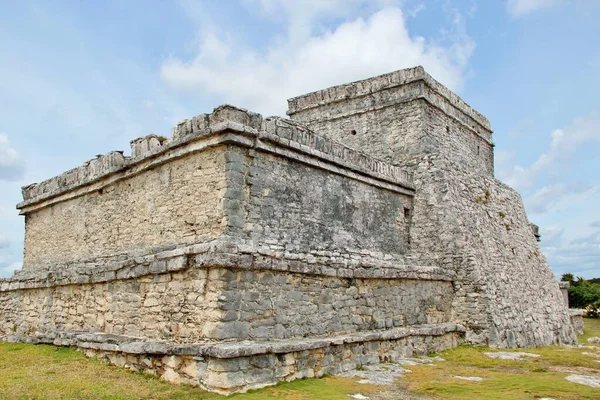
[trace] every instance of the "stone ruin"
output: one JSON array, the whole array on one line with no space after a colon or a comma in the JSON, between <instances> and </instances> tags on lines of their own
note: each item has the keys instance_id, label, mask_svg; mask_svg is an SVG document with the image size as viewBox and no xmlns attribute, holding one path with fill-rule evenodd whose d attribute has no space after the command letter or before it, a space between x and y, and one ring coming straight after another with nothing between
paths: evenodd
<instances>
[{"instance_id":1,"label":"stone ruin","mask_svg":"<svg viewBox=\"0 0 600 400\"><path fill-rule=\"evenodd\" d=\"M227 105L179 123L169 139L153 135L133 140L131 158L118 151L103 155L57 177L23 188L23 202L17 206L26 221L24 268L0 283L0 335L2 340L72 346L117 365L221 393L233 393L300 378L336 374L364 365L439 351L465 343L504 348L576 343L576 337L562 295L526 216L520 194L494 178L492 132L489 121L419 67L415 67L289 99L289 118L267 117Z\"/></svg>"}]
</instances>

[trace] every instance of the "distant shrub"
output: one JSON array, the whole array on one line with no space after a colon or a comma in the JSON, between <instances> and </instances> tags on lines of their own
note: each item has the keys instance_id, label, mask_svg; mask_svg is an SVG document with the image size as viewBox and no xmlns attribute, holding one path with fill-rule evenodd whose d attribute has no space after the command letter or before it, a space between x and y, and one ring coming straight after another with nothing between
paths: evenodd
<instances>
[{"instance_id":1,"label":"distant shrub","mask_svg":"<svg viewBox=\"0 0 600 400\"><path fill-rule=\"evenodd\" d=\"M587 281L580 277L575 280L571 281L571 285L568 290L570 308L577 308L586 309L588 317L598 318L600 313L600 285Z\"/></svg>"}]
</instances>

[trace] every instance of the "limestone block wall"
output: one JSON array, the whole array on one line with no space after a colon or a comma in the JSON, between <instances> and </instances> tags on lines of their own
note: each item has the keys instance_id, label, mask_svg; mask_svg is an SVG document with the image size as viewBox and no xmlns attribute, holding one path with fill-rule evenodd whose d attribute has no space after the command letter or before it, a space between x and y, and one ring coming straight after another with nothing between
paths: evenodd
<instances>
[{"instance_id":1,"label":"limestone block wall","mask_svg":"<svg viewBox=\"0 0 600 400\"><path fill-rule=\"evenodd\" d=\"M320 136L295 123L277 118L267 118L227 105L179 124L171 141L152 135L132 141L132 158L118 153L102 156L56 178L24 188L24 202L18 205L27 218L26 267L12 279L0 280L3 314L0 333L5 336L50 335L54 332L85 331L181 343L237 339L268 340L360 332L451 321L452 275L440 269L409 265L402 255L407 251L413 191L407 171Z\"/></svg>"},{"instance_id":2,"label":"limestone block wall","mask_svg":"<svg viewBox=\"0 0 600 400\"><path fill-rule=\"evenodd\" d=\"M318 337L427 324L439 324L451 321L451 305L454 295L451 281L399 279L357 279L294 273L294 274L269 271L228 271L226 285L221 293L219 307L226 312L220 325L215 328L212 337L225 339L230 337L256 339L285 339L305 337Z\"/></svg>"},{"instance_id":3,"label":"limestone block wall","mask_svg":"<svg viewBox=\"0 0 600 400\"><path fill-rule=\"evenodd\" d=\"M312 93L289 100L289 114L292 119L304 123L322 135L344 141L390 163L414 168L415 193L406 258L415 264L436 266L456 272L454 310L456 321L467 326L467 337L471 342L503 347L528 346L574 342L575 338L556 283L531 230L520 196L513 190L494 179L492 133L489 121L417 67Z\"/></svg>"},{"instance_id":4,"label":"limestone block wall","mask_svg":"<svg viewBox=\"0 0 600 400\"><path fill-rule=\"evenodd\" d=\"M344 117L333 119L316 120L309 123L311 128L320 133L339 141L343 141L356 148L361 149L389 163L398 163L398 153L403 155L402 160L407 159L422 151L433 150L433 143L429 142L430 138L423 134L423 128L425 116L423 104L419 100L391 105L373 112L357 112ZM414 146L419 141L419 147ZM295 114L291 118L297 118Z\"/></svg>"},{"instance_id":5,"label":"limestone block wall","mask_svg":"<svg viewBox=\"0 0 600 400\"><path fill-rule=\"evenodd\" d=\"M252 340L263 341L326 336L432 324L439 325L452 321L451 305L454 294L450 273L422 267L415 269L386 265L368 267L366 262L357 261L366 267L356 269L327 257L286 255L223 241L215 241L103 266L64 270L61 276L57 271L34 275L25 273L0 283L0 337L53 337L62 332L92 332L173 343L190 344L230 340Z\"/></svg>"},{"instance_id":6,"label":"limestone block wall","mask_svg":"<svg viewBox=\"0 0 600 400\"><path fill-rule=\"evenodd\" d=\"M467 166L470 173L480 174L494 177L494 161L493 144L480 135L476 134L472 128L460 121L454 118L449 118L448 115L439 109L428 103L424 105L425 111L424 125L424 130L432 144L433 151L429 151L426 153L441 153L447 158L452 160L462 165Z\"/></svg>"},{"instance_id":7,"label":"limestone block wall","mask_svg":"<svg viewBox=\"0 0 600 400\"><path fill-rule=\"evenodd\" d=\"M440 152L471 167L473 171L493 176L493 146L489 121L424 72L422 68L418 67L323 90L289 100L289 114L293 120L303 123L320 134L343 142L393 164L403 164L418 156Z\"/></svg>"},{"instance_id":8,"label":"limestone block wall","mask_svg":"<svg viewBox=\"0 0 600 400\"><path fill-rule=\"evenodd\" d=\"M205 389L225 395L273 385L281 381L291 381L297 379L319 377L338 374L355 369L361 366L383 362L395 362L407 357L424 356L458 346L463 342L461 332L455 328L443 329L432 327L421 327L417 329L408 330L398 329L389 331L387 337L378 337L372 333L368 339L357 336L347 336L340 338L304 340L304 346L288 341L281 341L271 348L262 346L246 347L241 355L215 348L207 354L191 355L184 350L175 354L163 352L149 354L120 352L121 348L134 347L127 344L121 346L103 343L85 342L69 341L73 343L80 343L86 356L100 358L120 367L157 376L167 381L179 384L183 383L199 386ZM224 359L223 353L231 353Z\"/></svg>"},{"instance_id":9,"label":"limestone block wall","mask_svg":"<svg viewBox=\"0 0 600 400\"><path fill-rule=\"evenodd\" d=\"M207 238L216 237L223 233L225 227L221 200L225 190L225 146L190 155L139 173L112 184L102 185L98 190L90 190L68 199L27 213L25 238L24 269L39 266L96 259L127 254L143 254L175 246L193 243Z\"/></svg>"},{"instance_id":10,"label":"limestone block wall","mask_svg":"<svg viewBox=\"0 0 600 400\"><path fill-rule=\"evenodd\" d=\"M238 212L244 228L238 233L250 242L277 250L304 252L314 249L323 250L333 250L347 254L375 253L400 255L406 252L412 204L412 195L392 191L302 163L296 160L265 152L236 148L231 150L227 157L237 159L240 177L243 185L238 193L239 201L235 202L231 213Z\"/></svg>"},{"instance_id":11,"label":"limestone block wall","mask_svg":"<svg viewBox=\"0 0 600 400\"><path fill-rule=\"evenodd\" d=\"M260 115L226 105L178 124L169 140L153 134L133 141L131 158L115 151L49 180L23 188L24 201L17 206L26 217L25 268L10 279L0 279L0 339L76 346L114 363L227 393L307 376L344 371L359 364L395 360L401 356L443 349L461 343L465 332L468 342L499 347L519 347L575 342L566 306L528 222L519 194L493 178L493 149L490 122L418 67L309 94L289 100L291 120Z\"/></svg>"},{"instance_id":12,"label":"limestone block wall","mask_svg":"<svg viewBox=\"0 0 600 400\"><path fill-rule=\"evenodd\" d=\"M439 157L429 156L421 159L415 170L415 182L418 187L415 197L415 214L411 231L412 256L429 265L435 265L456 271L454 310L455 321L466 325L468 341L499 347L525 347L564 343L574 343L576 339L569 321L568 311L552 272L531 229L519 193L493 178L474 173L458 163Z\"/></svg>"},{"instance_id":13,"label":"limestone block wall","mask_svg":"<svg viewBox=\"0 0 600 400\"><path fill-rule=\"evenodd\" d=\"M99 332L183 343L192 343L210 337L210 323L216 321L220 315L218 298L226 284L218 270L188 269L183 271L154 275L144 275L136 278L86 284L53 286L0 292L0 302L2 306L2 318L0 322L0 336L48 334L59 331Z\"/></svg>"}]
</instances>

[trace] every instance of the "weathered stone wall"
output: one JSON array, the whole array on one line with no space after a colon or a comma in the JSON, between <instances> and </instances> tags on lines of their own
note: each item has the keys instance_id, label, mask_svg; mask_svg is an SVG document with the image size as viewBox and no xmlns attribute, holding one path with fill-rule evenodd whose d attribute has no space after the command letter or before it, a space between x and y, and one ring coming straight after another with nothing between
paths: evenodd
<instances>
[{"instance_id":1,"label":"weathered stone wall","mask_svg":"<svg viewBox=\"0 0 600 400\"><path fill-rule=\"evenodd\" d=\"M425 104L425 125L424 129L427 135L428 140L433 142L431 148L436 150L426 152L431 153L439 152L447 158L461 165L471 173L489 176L494 176L494 165L493 144L474 132L473 128L456 119L450 117L439 109L429 104Z\"/></svg>"},{"instance_id":2,"label":"weathered stone wall","mask_svg":"<svg viewBox=\"0 0 600 400\"><path fill-rule=\"evenodd\" d=\"M504 347L527 346L573 342L575 338L555 280L532 232L520 197L517 193L493 178L493 147L489 122L420 69L415 68L331 88L289 100L289 115L327 137L333 137L391 163L414 168L415 195L410 225L409 250L405 257L415 264L442 267L456 272L454 310L456 320L468 327L467 338L472 342Z\"/></svg>"},{"instance_id":3,"label":"weathered stone wall","mask_svg":"<svg viewBox=\"0 0 600 400\"><path fill-rule=\"evenodd\" d=\"M401 161L408 159L421 152L433 149L428 137L423 134L425 119L423 102L418 100L396 104L371 112L358 112L332 119L317 119L321 115L329 115L327 110L315 109L314 120L308 123L311 129L335 140L346 143L350 146L364 151L378 158L390 163L400 163L398 154L402 155ZM334 103L331 107L345 108L348 104ZM419 148L415 148L414 144L418 142L422 143ZM291 115L294 119L299 118L295 115Z\"/></svg>"},{"instance_id":4,"label":"weathered stone wall","mask_svg":"<svg viewBox=\"0 0 600 400\"><path fill-rule=\"evenodd\" d=\"M59 331L77 331L100 332L184 343L191 343L210 337L209 324L216 322L221 315L218 297L226 283L220 278L220 270L190 269L184 271L157 275L148 275L133 279L112 281L93 284L68 285L34 289L0 292L0 302L2 306L2 319L0 323L0 336L29 335Z\"/></svg>"},{"instance_id":5,"label":"weathered stone wall","mask_svg":"<svg viewBox=\"0 0 600 400\"><path fill-rule=\"evenodd\" d=\"M503 347L572 343L576 340L561 294L530 227L519 194L493 178L493 150L490 122L418 67L309 94L288 101L293 121L275 117L268 118L227 105L179 123L169 140L152 134L132 141L132 157L114 151L54 178L22 188L24 200L18 207L26 218L25 268L10 279L0 279L0 337L6 340L76 346L113 363L158 374L171 381L190 383L227 393L303 377L339 372L366 363L392 361L404 355L434 351L459 344L465 332L468 342Z\"/></svg>"},{"instance_id":6,"label":"weathered stone wall","mask_svg":"<svg viewBox=\"0 0 600 400\"><path fill-rule=\"evenodd\" d=\"M570 309L569 312L570 320L574 330L577 335L582 335L584 332L584 321L583 317L584 313L584 310L578 309Z\"/></svg>"},{"instance_id":7,"label":"weathered stone wall","mask_svg":"<svg viewBox=\"0 0 600 400\"><path fill-rule=\"evenodd\" d=\"M564 303L568 308L569 306L569 301L568 290L570 286L570 283L568 282L561 281L560 283L559 281L559 286L561 293L563 297Z\"/></svg>"},{"instance_id":8,"label":"weathered stone wall","mask_svg":"<svg viewBox=\"0 0 600 400\"><path fill-rule=\"evenodd\" d=\"M360 279L271 271L244 271L221 268L207 268L192 265L180 271L89 284L67 285L5 291L0 291L3 316L0 322L0 336L29 335L59 331L80 331L99 332L181 343L192 343L210 340L235 339L239 340L252 339L267 340L322 336L415 325L450 322L453 291L451 281L399 279Z\"/></svg>"},{"instance_id":9,"label":"weathered stone wall","mask_svg":"<svg viewBox=\"0 0 600 400\"><path fill-rule=\"evenodd\" d=\"M225 311L222 325L218 326L212 336L218 338L284 339L302 337L314 337L424 324L433 324L449 322L451 317L451 305L453 297L452 283L447 281L391 279L355 279L272 272L238 271L226 273L228 283L221 294L219 307Z\"/></svg>"},{"instance_id":10,"label":"weathered stone wall","mask_svg":"<svg viewBox=\"0 0 600 400\"><path fill-rule=\"evenodd\" d=\"M525 347L563 343L572 343L576 341L560 290L531 229L519 193L493 178L470 172L467 167L443 158L430 156L422 159L415 168L415 183L418 187L415 197L415 214L411 228L412 256L424 263L454 270L457 274L455 285L456 295L453 307L456 321L468 328L467 339L472 342L501 347Z\"/></svg>"},{"instance_id":11,"label":"weathered stone wall","mask_svg":"<svg viewBox=\"0 0 600 400\"><path fill-rule=\"evenodd\" d=\"M24 268L106 257L114 257L120 254L139 254L180 245L192 243L204 238L216 237L225 231L221 201L225 188L225 147L221 146L175 160L88 193L27 213L25 243Z\"/></svg>"},{"instance_id":12,"label":"weathered stone wall","mask_svg":"<svg viewBox=\"0 0 600 400\"><path fill-rule=\"evenodd\" d=\"M230 148L228 159L238 159L239 180L244 182L238 193L239 200L233 204L232 214L237 212L244 222L243 231L238 234L254 243L270 247L274 250L306 252L314 249L358 254L369 252L384 254L403 254L407 246L412 196L395 192L313 167L295 160L264 152Z\"/></svg>"},{"instance_id":13,"label":"weathered stone wall","mask_svg":"<svg viewBox=\"0 0 600 400\"><path fill-rule=\"evenodd\" d=\"M291 118L306 125L318 133L345 143L392 164L403 164L418 156L434 153L442 153L456 161L470 165L473 171L493 176L493 145L491 139L491 128L487 120L434 80L420 68L415 68L335 87L289 100Z\"/></svg>"}]
</instances>

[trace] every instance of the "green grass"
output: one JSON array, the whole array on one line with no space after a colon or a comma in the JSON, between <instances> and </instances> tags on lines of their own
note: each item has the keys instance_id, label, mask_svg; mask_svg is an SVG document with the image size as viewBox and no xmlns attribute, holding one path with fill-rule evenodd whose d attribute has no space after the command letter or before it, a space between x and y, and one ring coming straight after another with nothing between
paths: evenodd
<instances>
[{"instance_id":1,"label":"green grass","mask_svg":"<svg viewBox=\"0 0 600 400\"><path fill-rule=\"evenodd\" d=\"M413 372L397 380L397 384L414 392L432 395L444 399L507 399L514 400L550 397L557 399L600 399L600 390L566 381L564 377L572 373L600 375L600 363L595 363L599 359L581 353L594 350L574 348L550 347L521 350L541 355L537 358L520 361L496 360L483 355L491 349L469 346L462 346L439 354L447 361L438 363L434 366L408 366ZM194 387L172 385L154 377L128 371L94 359L88 359L74 349L40 345L0 343L0 399L101 399L105 400L164 399L222 399L226 397L210 393ZM234 395L226 398L237 400L280 399L302 400L315 399L349 399L348 394L359 393L367 395L390 390L390 388L358 384L352 379L333 377L299 380L244 394ZM585 324L585 333L578 338L582 344L587 344L587 338L600 335L600 320L586 319ZM484 377L485 381L477 382L458 380L452 375Z\"/></svg>"},{"instance_id":2,"label":"green grass","mask_svg":"<svg viewBox=\"0 0 600 400\"><path fill-rule=\"evenodd\" d=\"M600 390L566 381L565 376L572 374L579 374L600 376L600 364L595 361L600 359L600 350L597 358L582 353L595 351L588 349L570 348L554 346L518 350L541 355L537 358L528 358L524 361L515 361L492 359L482 353L495 350L470 346L462 346L439 354L447 361L438 363L434 366L421 366L409 367L413 372L399 382L412 391L436 396L442 399L505 399L515 400L548 397L559 399L600 399ZM600 336L600 320L585 319L585 333L579 337L580 344L587 344L587 337ZM452 376L477 376L485 379L481 382L458 380Z\"/></svg>"},{"instance_id":3,"label":"green grass","mask_svg":"<svg viewBox=\"0 0 600 400\"><path fill-rule=\"evenodd\" d=\"M578 337L579 341L583 344L588 344L587 339L591 337L600 337L600 318L592 319L594 318L586 318L584 325L584 333Z\"/></svg>"}]
</instances>

